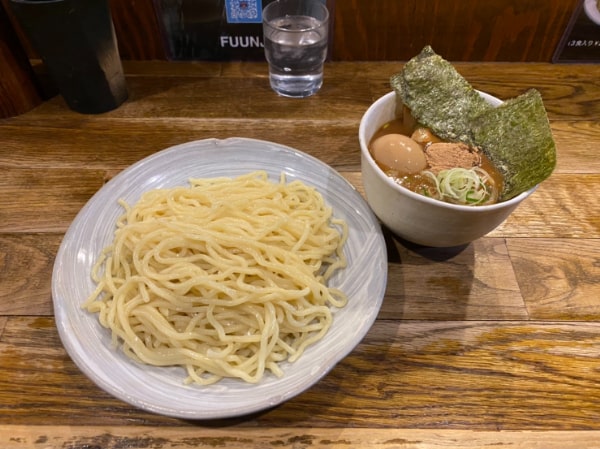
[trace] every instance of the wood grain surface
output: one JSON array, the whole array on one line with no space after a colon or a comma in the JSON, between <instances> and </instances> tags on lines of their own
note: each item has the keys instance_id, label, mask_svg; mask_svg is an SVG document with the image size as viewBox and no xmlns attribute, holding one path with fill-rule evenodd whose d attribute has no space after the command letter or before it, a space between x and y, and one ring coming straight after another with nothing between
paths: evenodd
<instances>
[{"instance_id":1,"label":"wood grain surface","mask_svg":"<svg viewBox=\"0 0 600 449\"><path fill-rule=\"evenodd\" d=\"M130 99L118 109L101 115L84 115L69 111L61 97L54 97L25 114L0 121L0 427L0 447L11 449L38 448L184 448L188 447L301 448L592 448L600 448L600 198L600 165L594 148L600 144L600 70L597 66L503 63L459 63L456 68L477 88L506 99L534 86L542 92L558 148L558 165L553 175L497 229L471 244L458 248L432 249L403 242L384 229L388 252L388 283L382 308L374 326L357 348L316 385L280 406L248 416L217 421L188 421L152 414L132 407L99 389L79 371L63 348L54 321L51 286L54 259L65 232L79 210L104 183L131 164L166 147L196 139L236 136L269 140L299 148L331 165L362 192L357 131L362 114L375 99L389 91L388 77L402 66L393 62L329 63L322 92L303 101L277 97L268 86L266 67L259 63L170 63L133 61L125 64Z\"/></svg>"}]
</instances>

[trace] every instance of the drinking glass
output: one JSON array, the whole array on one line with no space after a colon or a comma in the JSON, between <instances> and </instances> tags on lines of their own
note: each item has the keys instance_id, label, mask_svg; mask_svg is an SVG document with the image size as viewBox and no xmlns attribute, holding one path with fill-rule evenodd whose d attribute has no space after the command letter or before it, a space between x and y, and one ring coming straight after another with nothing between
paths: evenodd
<instances>
[{"instance_id":1,"label":"drinking glass","mask_svg":"<svg viewBox=\"0 0 600 449\"><path fill-rule=\"evenodd\" d=\"M268 4L263 10L263 31L265 55L269 66L270 85L275 92L282 96L302 98L315 94L322 87L324 62L327 56L329 11L321 0L277 0Z\"/></svg>"}]
</instances>

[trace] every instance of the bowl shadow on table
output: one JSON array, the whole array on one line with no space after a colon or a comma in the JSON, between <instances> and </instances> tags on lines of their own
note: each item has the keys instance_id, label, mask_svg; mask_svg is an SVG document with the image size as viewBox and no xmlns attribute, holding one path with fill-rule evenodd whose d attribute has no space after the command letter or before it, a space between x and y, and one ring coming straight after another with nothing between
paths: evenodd
<instances>
[{"instance_id":1,"label":"bowl shadow on table","mask_svg":"<svg viewBox=\"0 0 600 449\"><path fill-rule=\"evenodd\" d=\"M475 250L476 242L445 248L422 246L402 239L384 226L383 231L388 253L388 281L385 298L378 319L407 320L462 320L468 317L468 311L472 298L471 294L475 281Z\"/></svg>"}]
</instances>

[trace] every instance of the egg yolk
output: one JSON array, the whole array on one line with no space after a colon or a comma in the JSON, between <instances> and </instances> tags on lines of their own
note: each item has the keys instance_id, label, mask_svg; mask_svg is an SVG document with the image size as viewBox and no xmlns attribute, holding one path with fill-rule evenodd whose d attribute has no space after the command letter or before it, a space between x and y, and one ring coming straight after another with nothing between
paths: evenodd
<instances>
[{"instance_id":1,"label":"egg yolk","mask_svg":"<svg viewBox=\"0 0 600 449\"><path fill-rule=\"evenodd\" d=\"M427 164L424 151L419 144L409 137L401 134L386 134L373 141L371 147L371 151L375 160L381 165L397 171L401 175L418 173L426 168Z\"/></svg>"}]
</instances>

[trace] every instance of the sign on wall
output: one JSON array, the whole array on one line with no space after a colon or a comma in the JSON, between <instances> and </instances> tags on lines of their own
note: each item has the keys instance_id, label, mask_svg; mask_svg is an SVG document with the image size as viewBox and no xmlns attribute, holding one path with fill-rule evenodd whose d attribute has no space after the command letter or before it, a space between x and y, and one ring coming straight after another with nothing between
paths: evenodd
<instances>
[{"instance_id":1,"label":"sign on wall","mask_svg":"<svg viewBox=\"0 0 600 449\"><path fill-rule=\"evenodd\" d=\"M154 0L155 7L169 59L174 60L264 60L262 21L262 9L274 0Z\"/></svg>"},{"instance_id":2,"label":"sign on wall","mask_svg":"<svg viewBox=\"0 0 600 449\"><path fill-rule=\"evenodd\" d=\"M273 0L154 0L155 5L164 40L168 58L174 60L250 60L264 58L264 51L262 45L262 8Z\"/></svg>"},{"instance_id":3,"label":"sign on wall","mask_svg":"<svg viewBox=\"0 0 600 449\"><path fill-rule=\"evenodd\" d=\"M570 22L553 57L553 62L600 62L600 0L581 0L581 1Z\"/></svg>"}]
</instances>

